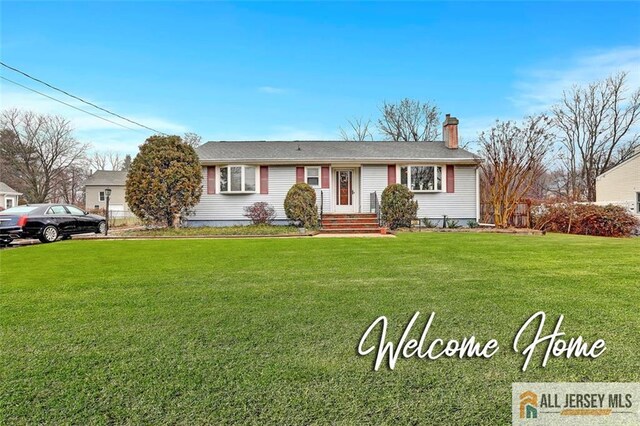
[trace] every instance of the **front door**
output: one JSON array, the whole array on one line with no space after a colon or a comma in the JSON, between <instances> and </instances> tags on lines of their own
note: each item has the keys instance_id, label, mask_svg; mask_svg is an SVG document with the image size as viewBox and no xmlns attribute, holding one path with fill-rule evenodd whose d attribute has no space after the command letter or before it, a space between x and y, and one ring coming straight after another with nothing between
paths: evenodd
<instances>
[{"instance_id":1,"label":"front door","mask_svg":"<svg viewBox=\"0 0 640 426\"><path fill-rule=\"evenodd\" d=\"M336 185L337 189L336 194L336 211L353 212L353 197L354 193L353 186L353 170L336 170Z\"/></svg>"}]
</instances>

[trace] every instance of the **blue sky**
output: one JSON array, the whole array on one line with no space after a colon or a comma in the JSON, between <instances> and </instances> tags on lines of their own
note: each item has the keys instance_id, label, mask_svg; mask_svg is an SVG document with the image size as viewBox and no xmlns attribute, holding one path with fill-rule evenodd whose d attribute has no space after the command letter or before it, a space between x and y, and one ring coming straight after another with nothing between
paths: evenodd
<instances>
[{"instance_id":1,"label":"blue sky","mask_svg":"<svg viewBox=\"0 0 640 426\"><path fill-rule=\"evenodd\" d=\"M339 128L351 117L375 118L381 101L395 101L405 97L435 101L444 113L450 113L460 118L460 133L465 140L472 140L496 119L516 119L549 107L570 84L583 84L620 70L628 70L633 87L640 86L640 2L587 2L413 3L353 2L327 3L109 2L25 2L1 2L1 60L90 101L167 133L197 132L206 140L267 139L339 139ZM81 140L92 143L95 149L134 153L147 134L122 129L1 81L2 108L14 106L63 115L72 121ZM77 105L84 106L3 68L1 75Z\"/></svg>"}]
</instances>

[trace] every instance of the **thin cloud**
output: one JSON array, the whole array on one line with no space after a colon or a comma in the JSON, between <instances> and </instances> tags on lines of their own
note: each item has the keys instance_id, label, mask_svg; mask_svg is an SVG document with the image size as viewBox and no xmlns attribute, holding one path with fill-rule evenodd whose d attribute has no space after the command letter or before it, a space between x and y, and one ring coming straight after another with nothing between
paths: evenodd
<instances>
[{"instance_id":1,"label":"thin cloud","mask_svg":"<svg viewBox=\"0 0 640 426\"><path fill-rule=\"evenodd\" d=\"M524 115L544 111L557 102L562 95L563 90L569 89L575 85L586 85L594 81L602 79L625 70L628 74L628 83L631 88L640 87L640 47L622 47L603 51L596 51L569 58L567 67L553 67L542 65L522 73L522 77L515 85L515 93L513 97L508 98Z\"/></svg>"},{"instance_id":2,"label":"thin cloud","mask_svg":"<svg viewBox=\"0 0 640 426\"><path fill-rule=\"evenodd\" d=\"M6 83L1 83L0 88L3 109L15 108L34 111L38 113L59 115L70 121L77 139L81 141L90 143L95 150L116 150L124 153L135 154L138 147L152 132L103 113L75 100L66 98L61 99L74 106L102 116L116 122L120 122L125 126L136 130L130 130L92 116L33 93L18 91L9 88ZM187 127L158 117L146 115L135 115L123 113L122 115L147 126L171 134L179 134L189 131ZM105 102L95 101L99 105L105 105Z\"/></svg>"},{"instance_id":3,"label":"thin cloud","mask_svg":"<svg viewBox=\"0 0 640 426\"><path fill-rule=\"evenodd\" d=\"M288 90L283 88L271 86L262 86L258 88L259 93L272 94L283 94L287 92L288 92Z\"/></svg>"},{"instance_id":4,"label":"thin cloud","mask_svg":"<svg viewBox=\"0 0 640 426\"><path fill-rule=\"evenodd\" d=\"M570 89L575 85L584 86L595 81L604 79L611 75L624 71L628 73L627 78L628 86L632 91L640 87L640 47L621 47L607 50L594 51L564 58L562 65L553 66L549 62L540 64L528 70L520 72L519 78L513 85L514 90L512 95L506 98L512 107L507 115L500 115L492 116L484 115L461 117L460 128L460 136L466 141L475 141L481 131L490 129L495 123L496 118L502 121L514 120L519 121L528 115L546 112L561 99L563 91Z\"/></svg>"}]
</instances>

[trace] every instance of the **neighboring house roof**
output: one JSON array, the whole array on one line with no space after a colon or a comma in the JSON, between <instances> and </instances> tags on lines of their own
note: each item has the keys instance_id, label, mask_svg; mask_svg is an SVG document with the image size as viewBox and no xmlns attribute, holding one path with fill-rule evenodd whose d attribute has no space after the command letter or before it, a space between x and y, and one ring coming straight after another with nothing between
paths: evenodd
<instances>
[{"instance_id":1,"label":"neighboring house roof","mask_svg":"<svg viewBox=\"0 0 640 426\"><path fill-rule=\"evenodd\" d=\"M640 147L638 147L631 156L621 163L601 174L596 177L596 180L600 180L600 179L605 177L613 171L625 166L628 164L633 160L638 157L640 157Z\"/></svg>"},{"instance_id":2,"label":"neighboring house roof","mask_svg":"<svg viewBox=\"0 0 640 426\"><path fill-rule=\"evenodd\" d=\"M127 171L114 171L98 170L87 179L84 186L124 186L126 181Z\"/></svg>"},{"instance_id":3,"label":"neighboring house roof","mask_svg":"<svg viewBox=\"0 0 640 426\"><path fill-rule=\"evenodd\" d=\"M10 195L21 195L23 194L15 190L3 182L0 182L0 193Z\"/></svg>"},{"instance_id":4,"label":"neighboring house roof","mask_svg":"<svg viewBox=\"0 0 640 426\"><path fill-rule=\"evenodd\" d=\"M202 163L253 162L272 163L276 164L297 163L351 162L376 163L391 161L440 161L475 164L480 162L480 158L470 152L463 149L448 149L443 142L425 142L371 141L362 142L330 141L255 141L219 142L211 141L197 148L197 152Z\"/></svg>"}]
</instances>

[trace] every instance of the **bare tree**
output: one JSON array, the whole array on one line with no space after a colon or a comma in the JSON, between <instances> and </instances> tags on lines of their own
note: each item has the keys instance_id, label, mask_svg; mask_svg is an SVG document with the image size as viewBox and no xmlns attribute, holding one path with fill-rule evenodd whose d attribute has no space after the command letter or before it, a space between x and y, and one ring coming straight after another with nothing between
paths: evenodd
<instances>
[{"instance_id":1,"label":"bare tree","mask_svg":"<svg viewBox=\"0 0 640 426\"><path fill-rule=\"evenodd\" d=\"M188 132L183 135L182 140L186 143L194 148L194 149L199 147L202 143L202 137L199 135L195 133L191 132Z\"/></svg>"},{"instance_id":2,"label":"bare tree","mask_svg":"<svg viewBox=\"0 0 640 426\"><path fill-rule=\"evenodd\" d=\"M595 184L597 176L626 160L640 144L640 135L637 131L637 126L640 122L640 88L629 95L626 83L627 74L623 72L602 81L595 82L585 87L575 87L569 91L563 92L563 97L560 103L552 108L554 123L560 134L563 147L561 161L565 174L564 181L560 186L566 188L566 196L574 200L586 199L588 201L595 201Z\"/></svg>"},{"instance_id":3,"label":"bare tree","mask_svg":"<svg viewBox=\"0 0 640 426\"><path fill-rule=\"evenodd\" d=\"M380 109L382 116L378 119L377 126L379 131L386 139L396 141L434 141L439 139L441 125L439 108L434 104L406 98L397 103L390 103L384 102Z\"/></svg>"},{"instance_id":4,"label":"bare tree","mask_svg":"<svg viewBox=\"0 0 640 426\"><path fill-rule=\"evenodd\" d=\"M346 130L344 128L340 127L341 138L346 141L364 141L368 139L373 140L372 132L370 131L371 121L370 119L365 120L357 117L352 119L347 120L349 125L350 129Z\"/></svg>"},{"instance_id":5,"label":"bare tree","mask_svg":"<svg viewBox=\"0 0 640 426\"><path fill-rule=\"evenodd\" d=\"M89 159L89 167L94 170L118 170L122 169L123 165L123 160L120 155L121 154L111 151L106 151L102 152L98 151L94 151Z\"/></svg>"},{"instance_id":6,"label":"bare tree","mask_svg":"<svg viewBox=\"0 0 640 426\"><path fill-rule=\"evenodd\" d=\"M550 120L543 115L528 118L520 125L511 121L503 122L497 121L495 126L487 133L483 131L479 138L480 154L484 160L481 166L483 189L483 198L493 206L494 222L497 227L507 227L512 216L519 202L530 194L545 173L545 160L552 148L553 135L550 131Z\"/></svg>"},{"instance_id":7,"label":"bare tree","mask_svg":"<svg viewBox=\"0 0 640 426\"><path fill-rule=\"evenodd\" d=\"M21 173L13 167L12 161L4 155L0 155L0 180L12 188L19 192L24 193L26 192L24 181L21 178ZM0 128L0 146L8 143L12 143L15 137L14 133L7 129Z\"/></svg>"},{"instance_id":8,"label":"bare tree","mask_svg":"<svg viewBox=\"0 0 640 426\"><path fill-rule=\"evenodd\" d=\"M72 129L68 120L58 116L46 115L15 109L10 109L0 112L0 127L3 131L0 143L0 154L5 160L24 185L25 197L28 201L33 203L46 201L50 195L54 184L67 169L84 156L87 146L78 142L72 135Z\"/></svg>"},{"instance_id":9,"label":"bare tree","mask_svg":"<svg viewBox=\"0 0 640 426\"><path fill-rule=\"evenodd\" d=\"M89 175L87 166L86 162L78 162L68 167L60 174L52 186L50 201L68 203L78 205L84 205L84 183Z\"/></svg>"}]
</instances>

